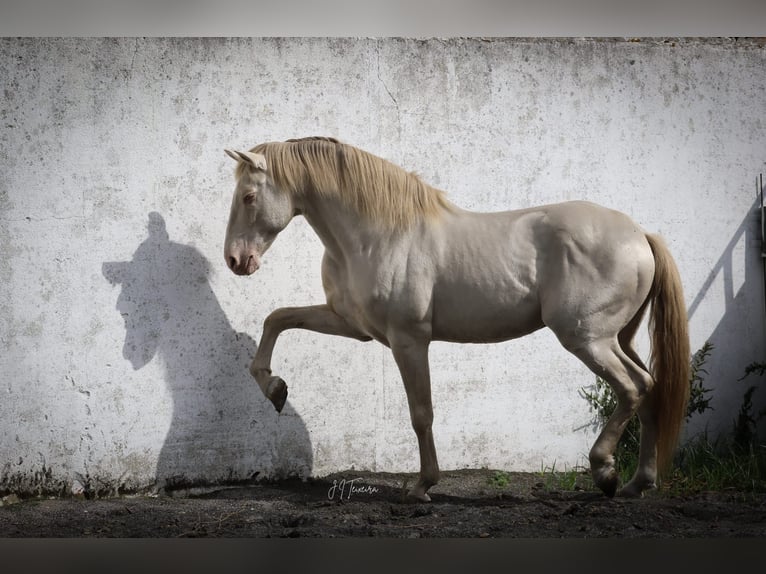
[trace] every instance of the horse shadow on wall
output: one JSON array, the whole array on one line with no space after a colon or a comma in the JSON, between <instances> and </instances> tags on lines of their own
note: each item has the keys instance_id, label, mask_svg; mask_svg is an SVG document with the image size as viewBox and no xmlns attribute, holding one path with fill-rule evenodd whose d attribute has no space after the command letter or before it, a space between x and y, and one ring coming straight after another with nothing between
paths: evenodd
<instances>
[{"instance_id":1,"label":"horse shadow on wall","mask_svg":"<svg viewBox=\"0 0 766 574\"><path fill-rule=\"evenodd\" d=\"M172 418L156 467L157 489L164 490L199 485L246 482L258 476L309 476L312 466L312 449L306 426L288 401L281 414L277 414L249 374L248 366L258 346L252 338L232 328L209 283L210 263L196 248L169 240L163 217L157 213L149 213L148 236L137 248L131 261L103 263L102 272L110 284L122 286L116 307L124 319L126 332L122 354L135 370L143 369L157 354L166 370L165 382L173 405Z\"/></svg>"}]
</instances>

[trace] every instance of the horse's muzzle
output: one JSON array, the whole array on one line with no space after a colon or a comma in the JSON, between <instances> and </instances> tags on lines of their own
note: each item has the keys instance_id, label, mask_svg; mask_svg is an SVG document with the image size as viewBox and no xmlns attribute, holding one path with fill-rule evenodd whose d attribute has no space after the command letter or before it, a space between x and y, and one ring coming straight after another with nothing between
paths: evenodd
<instances>
[{"instance_id":1,"label":"horse's muzzle","mask_svg":"<svg viewBox=\"0 0 766 574\"><path fill-rule=\"evenodd\" d=\"M230 255L226 257L227 264L231 271L240 276L251 275L260 268L260 260L255 254L250 254L246 257L241 259L234 255Z\"/></svg>"}]
</instances>

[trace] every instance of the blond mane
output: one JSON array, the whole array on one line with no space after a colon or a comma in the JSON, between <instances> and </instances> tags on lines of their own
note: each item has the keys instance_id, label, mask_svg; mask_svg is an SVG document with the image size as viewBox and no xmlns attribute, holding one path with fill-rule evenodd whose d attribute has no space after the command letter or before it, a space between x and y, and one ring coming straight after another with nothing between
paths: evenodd
<instances>
[{"instance_id":1,"label":"blond mane","mask_svg":"<svg viewBox=\"0 0 766 574\"><path fill-rule=\"evenodd\" d=\"M450 209L450 205L443 192L426 184L417 176L379 157L331 138L311 137L307 138L260 144L251 150L266 157L269 172L277 187L291 194L313 193L327 197L336 197L362 215L391 228L405 228L420 218L436 216L442 208ZM241 176L245 167L244 162L239 165L237 176Z\"/></svg>"}]
</instances>

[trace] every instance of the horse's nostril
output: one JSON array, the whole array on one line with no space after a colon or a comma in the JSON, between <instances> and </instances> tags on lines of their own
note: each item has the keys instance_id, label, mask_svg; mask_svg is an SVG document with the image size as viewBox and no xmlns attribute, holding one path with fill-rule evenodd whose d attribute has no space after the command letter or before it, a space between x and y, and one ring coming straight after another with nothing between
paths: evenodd
<instances>
[{"instance_id":1,"label":"horse's nostril","mask_svg":"<svg viewBox=\"0 0 766 574\"><path fill-rule=\"evenodd\" d=\"M229 256L227 260L228 265L231 270L234 270L238 263L237 258L233 256Z\"/></svg>"}]
</instances>

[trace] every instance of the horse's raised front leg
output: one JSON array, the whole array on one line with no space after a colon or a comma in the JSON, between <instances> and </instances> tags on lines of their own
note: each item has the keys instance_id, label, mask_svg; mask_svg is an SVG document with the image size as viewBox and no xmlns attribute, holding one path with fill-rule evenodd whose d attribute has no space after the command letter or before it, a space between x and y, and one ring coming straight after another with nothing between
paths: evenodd
<instances>
[{"instance_id":1,"label":"horse's raised front leg","mask_svg":"<svg viewBox=\"0 0 766 574\"><path fill-rule=\"evenodd\" d=\"M390 345L401 374L407 395L412 425L417 437L420 456L420 477L416 485L409 491L408 496L413 499L424 502L430 501L427 490L439 481L439 470L432 431L433 416L428 357L428 343L405 338L405 340L391 340Z\"/></svg>"},{"instance_id":2,"label":"horse's raised front leg","mask_svg":"<svg viewBox=\"0 0 766 574\"><path fill-rule=\"evenodd\" d=\"M327 305L281 308L276 310L269 315L264 322L263 333L257 351L250 368L250 372L255 379L264 394L273 404L278 412L281 412L287 397L287 385L280 377L272 375L271 368L271 360L274 347L279 334L288 329L300 328L325 334L342 336L365 341L371 340L368 336L353 328Z\"/></svg>"}]
</instances>

